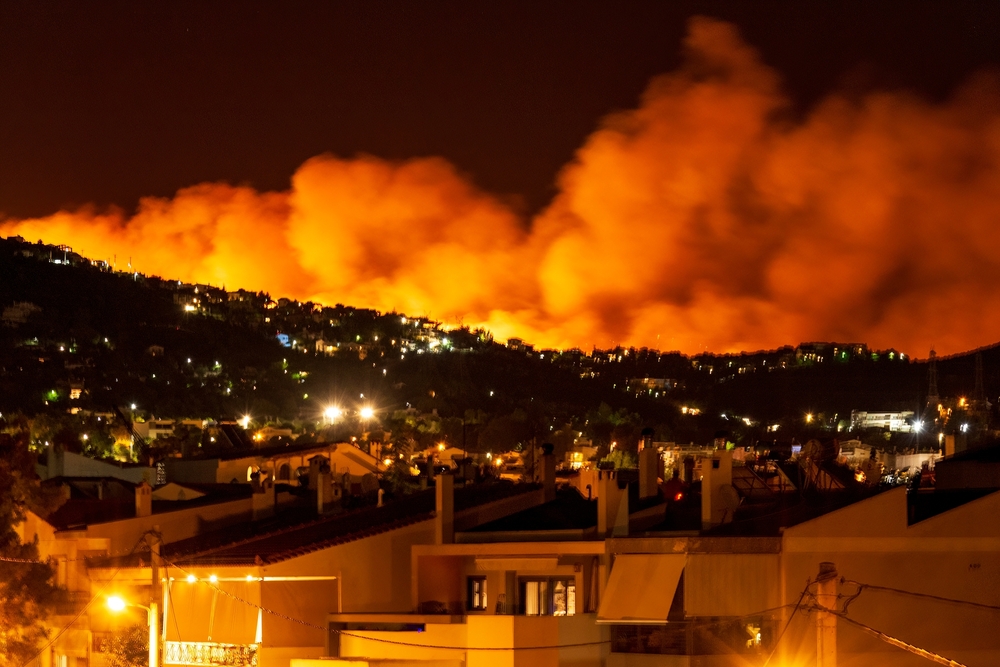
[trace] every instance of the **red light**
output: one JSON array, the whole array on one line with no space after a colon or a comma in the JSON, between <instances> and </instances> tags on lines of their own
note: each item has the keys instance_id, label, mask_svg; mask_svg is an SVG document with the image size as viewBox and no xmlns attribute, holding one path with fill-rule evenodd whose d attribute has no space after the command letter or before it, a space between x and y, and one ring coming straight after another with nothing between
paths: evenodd
<instances>
[{"instance_id":1,"label":"red light","mask_svg":"<svg viewBox=\"0 0 1000 667\"><path fill-rule=\"evenodd\" d=\"M680 501L683 497L683 493L679 492L675 495L674 500L676 501Z\"/></svg>"}]
</instances>

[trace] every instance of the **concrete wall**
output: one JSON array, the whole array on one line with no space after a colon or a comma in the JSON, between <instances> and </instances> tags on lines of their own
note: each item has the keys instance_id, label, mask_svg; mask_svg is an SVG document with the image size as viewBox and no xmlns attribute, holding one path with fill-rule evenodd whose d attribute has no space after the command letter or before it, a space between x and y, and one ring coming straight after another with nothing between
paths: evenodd
<instances>
[{"instance_id":1,"label":"concrete wall","mask_svg":"<svg viewBox=\"0 0 1000 667\"><path fill-rule=\"evenodd\" d=\"M340 657L349 658L427 660L467 660L467 654L465 649L468 645L468 626L462 623L452 624L426 624L424 632L396 632L350 631L340 637ZM379 639L416 645L407 646L375 641ZM473 667L472 663L466 662L467 667Z\"/></svg>"},{"instance_id":2,"label":"concrete wall","mask_svg":"<svg viewBox=\"0 0 1000 667\"><path fill-rule=\"evenodd\" d=\"M414 544L433 542L433 520L427 520L415 524L331 547L261 568L264 576L329 575L342 577L341 593L344 612L411 612L410 546ZM325 616L319 622L325 623ZM328 612L338 611L332 608Z\"/></svg>"},{"instance_id":3,"label":"concrete wall","mask_svg":"<svg viewBox=\"0 0 1000 667\"><path fill-rule=\"evenodd\" d=\"M423 632L392 632L350 631L341 637L341 656L345 658L363 658L378 660L464 660L466 667L555 667L559 666L600 667L608 655L607 644L559 650L559 645L599 642L608 638L608 630L595 624L593 615L574 617L468 616L465 623L427 623ZM516 646L518 650L495 650Z\"/></svg>"},{"instance_id":4,"label":"concrete wall","mask_svg":"<svg viewBox=\"0 0 1000 667\"><path fill-rule=\"evenodd\" d=\"M821 562L833 562L840 576L852 581L1000 606L1000 526L994 518L1000 514L1000 492L907 527L905 490L891 491L787 530L784 537L784 602L795 603L807 581L815 577ZM1000 636L996 635L997 612L906 595L866 589L849 606L849 617L899 639L968 665L1000 664ZM838 650L842 664L917 665L927 663L869 635L841 620L838 624ZM787 660L812 660L815 654L816 636L812 616L797 615L779 649ZM848 581L840 586L840 595L853 595L859 588Z\"/></svg>"}]
</instances>

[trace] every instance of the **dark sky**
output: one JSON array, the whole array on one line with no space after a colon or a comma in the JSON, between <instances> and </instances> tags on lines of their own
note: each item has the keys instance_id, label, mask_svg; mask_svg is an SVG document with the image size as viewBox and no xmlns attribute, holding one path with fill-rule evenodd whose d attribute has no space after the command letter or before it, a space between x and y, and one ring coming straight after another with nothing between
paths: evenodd
<instances>
[{"instance_id":1,"label":"dark sky","mask_svg":"<svg viewBox=\"0 0 1000 667\"><path fill-rule=\"evenodd\" d=\"M347 157L362 152L392 159L441 154L469 174L480 187L521 201L525 211L535 211L551 198L555 176L605 113L635 106L650 77L676 67L687 17L699 13L734 22L767 62L781 72L790 95L802 111L832 89L904 88L938 100L975 70L1000 64L1000 3L920 2L835 3L573 2L177 2L70 3L6 0L0 4L0 211L11 217L39 216L90 202L132 209L140 195L171 196L178 188L204 181L247 183L261 189L284 189L297 165L324 151Z\"/></svg>"}]
</instances>

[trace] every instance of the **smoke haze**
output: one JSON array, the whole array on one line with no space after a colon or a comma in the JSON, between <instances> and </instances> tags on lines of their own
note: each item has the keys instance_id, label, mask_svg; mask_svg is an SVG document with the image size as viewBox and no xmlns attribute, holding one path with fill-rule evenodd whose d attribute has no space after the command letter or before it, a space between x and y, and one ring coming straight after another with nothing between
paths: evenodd
<instances>
[{"instance_id":1,"label":"smoke haze","mask_svg":"<svg viewBox=\"0 0 1000 667\"><path fill-rule=\"evenodd\" d=\"M390 310L491 329L498 338L518 336L545 347L633 345L692 352L758 349L809 340L858 341L924 355L931 346L946 354L1000 341L1000 88L995 77L978 76L939 105L899 92L830 95L803 117L795 115L774 72L729 24L699 17L690 22L683 68L652 80L638 108L607 117L558 176L558 193L550 206L532 220L523 220L499 198L481 191L441 157L392 162L365 155L349 160L326 155L310 159L295 172L288 192L267 192L215 183L195 185L168 199L145 198L133 216L83 210L3 223L0 233L64 244L89 257L112 259L148 274L298 298Z\"/></svg>"}]
</instances>

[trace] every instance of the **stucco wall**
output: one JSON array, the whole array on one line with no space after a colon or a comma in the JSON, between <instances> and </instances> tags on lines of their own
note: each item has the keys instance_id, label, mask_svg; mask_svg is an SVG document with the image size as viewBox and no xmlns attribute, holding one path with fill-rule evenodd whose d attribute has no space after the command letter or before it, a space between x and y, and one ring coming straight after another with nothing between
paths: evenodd
<instances>
[{"instance_id":1,"label":"stucco wall","mask_svg":"<svg viewBox=\"0 0 1000 667\"><path fill-rule=\"evenodd\" d=\"M907 527L905 490L900 489L864 501L786 531L784 554L785 601L794 604L806 582L815 577L821 562L832 562L841 577L858 582L1000 606L1000 526L995 519L1000 513L1000 492ZM849 604L849 616L880 631L965 664L1000 664L1000 639L995 630L999 615L992 611L901 594L867 589ZM882 642L841 620L838 624L838 651L844 664L916 665L925 663L917 657ZM816 634L811 621L804 615L793 623L781 648L789 659L811 660L815 654ZM853 595L859 588L848 581L840 586L841 595Z\"/></svg>"}]
</instances>

